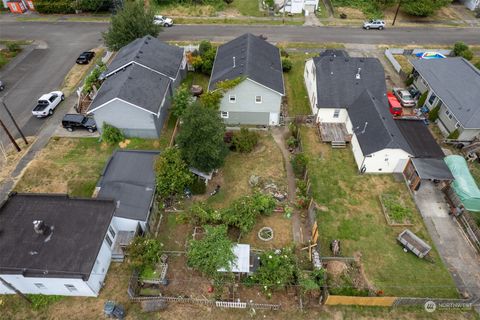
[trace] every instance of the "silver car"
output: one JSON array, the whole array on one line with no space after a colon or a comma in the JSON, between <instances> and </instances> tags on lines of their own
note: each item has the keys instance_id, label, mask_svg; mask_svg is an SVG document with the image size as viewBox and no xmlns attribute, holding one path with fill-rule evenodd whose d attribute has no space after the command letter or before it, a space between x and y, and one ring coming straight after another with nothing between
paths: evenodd
<instances>
[{"instance_id":1,"label":"silver car","mask_svg":"<svg viewBox=\"0 0 480 320\"><path fill-rule=\"evenodd\" d=\"M368 20L370 21L365 21L363 24L363 28L368 30L370 29L374 29L383 30L385 27L385 22L382 20Z\"/></svg>"},{"instance_id":2,"label":"silver car","mask_svg":"<svg viewBox=\"0 0 480 320\"><path fill-rule=\"evenodd\" d=\"M416 102L412 95L411 94L407 89L397 88L393 88L393 92L394 94L400 102L403 107L414 107L416 106Z\"/></svg>"}]
</instances>

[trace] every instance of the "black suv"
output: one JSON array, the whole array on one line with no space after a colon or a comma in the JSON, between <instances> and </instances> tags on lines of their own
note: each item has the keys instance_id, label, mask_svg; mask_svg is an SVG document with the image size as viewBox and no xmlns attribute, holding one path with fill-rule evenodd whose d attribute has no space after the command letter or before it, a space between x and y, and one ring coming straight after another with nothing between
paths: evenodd
<instances>
[{"instance_id":1,"label":"black suv","mask_svg":"<svg viewBox=\"0 0 480 320\"><path fill-rule=\"evenodd\" d=\"M92 133L93 132L97 130L96 124L94 120L94 119L85 116L80 114L66 114L63 119L62 122L62 126L67 130L71 132L78 128L85 129Z\"/></svg>"},{"instance_id":2,"label":"black suv","mask_svg":"<svg viewBox=\"0 0 480 320\"><path fill-rule=\"evenodd\" d=\"M79 57L77 58L76 63L79 64L88 64L93 57L95 56L95 52L91 51L87 51L82 53L81 53Z\"/></svg>"}]
</instances>

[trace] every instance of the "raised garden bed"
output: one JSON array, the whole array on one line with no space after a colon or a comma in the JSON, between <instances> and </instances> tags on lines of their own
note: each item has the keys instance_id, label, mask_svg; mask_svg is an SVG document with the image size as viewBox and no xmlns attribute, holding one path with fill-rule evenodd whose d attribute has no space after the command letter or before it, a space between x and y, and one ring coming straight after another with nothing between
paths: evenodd
<instances>
[{"instance_id":1,"label":"raised garden bed","mask_svg":"<svg viewBox=\"0 0 480 320\"><path fill-rule=\"evenodd\" d=\"M392 226L411 226L412 217L414 208L411 208L399 195L392 193L383 193L379 197L383 212L385 216L387 223Z\"/></svg>"}]
</instances>

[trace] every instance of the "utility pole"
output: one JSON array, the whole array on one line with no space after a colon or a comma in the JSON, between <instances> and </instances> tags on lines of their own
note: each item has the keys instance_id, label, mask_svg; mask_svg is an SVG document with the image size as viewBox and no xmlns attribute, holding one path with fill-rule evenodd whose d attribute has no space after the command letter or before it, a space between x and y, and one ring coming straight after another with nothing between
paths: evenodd
<instances>
[{"instance_id":1,"label":"utility pole","mask_svg":"<svg viewBox=\"0 0 480 320\"><path fill-rule=\"evenodd\" d=\"M399 12L400 7L402 2L402 0L399 0L397 8L395 14L392 24L392 26L394 26L397 18L397 16Z\"/></svg>"},{"instance_id":2,"label":"utility pole","mask_svg":"<svg viewBox=\"0 0 480 320\"><path fill-rule=\"evenodd\" d=\"M0 276L0 281L3 285L12 290L18 295L28 302L28 303L32 304L32 301L25 295L13 286L13 285L6 281L1 277Z\"/></svg>"},{"instance_id":3,"label":"utility pole","mask_svg":"<svg viewBox=\"0 0 480 320\"><path fill-rule=\"evenodd\" d=\"M18 152L22 151L21 150L21 149L16 142L1 119L0 120L0 126L2 126L7 135L12 143L15 147Z\"/></svg>"},{"instance_id":4,"label":"utility pole","mask_svg":"<svg viewBox=\"0 0 480 320\"><path fill-rule=\"evenodd\" d=\"M24 141L27 146L28 144L28 142L26 138L18 125L10 111L7 107L4 101L2 101L2 103L9 116L11 119L17 130L20 134Z\"/></svg>"}]
</instances>

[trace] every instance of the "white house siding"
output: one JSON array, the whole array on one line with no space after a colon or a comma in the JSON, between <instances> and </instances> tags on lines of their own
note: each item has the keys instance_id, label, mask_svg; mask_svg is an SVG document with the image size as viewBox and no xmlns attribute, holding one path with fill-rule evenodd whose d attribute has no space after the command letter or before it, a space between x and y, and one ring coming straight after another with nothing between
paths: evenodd
<instances>
[{"instance_id":1,"label":"white house siding","mask_svg":"<svg viewBox=\"0 0 480 320\"><path fill-rule=\"evenodd\" d=\"M115 237L111 237L112 243L112 247L104 240L91 273L89 278L87 282L88 285L97 296L102 287L111 262L112 248L115 242L116 234ZM116 230L115 233L118 234L118 230L114 226L112 227Z\"/></svg>"},{"instance_id":2,"label":"white house siding","mask_svg":"<svg viewBox=\"0 0 480 320\"><path fill-rule=\"evenodd\" d=\"M281 106L282 95L254 82L249 79L246 79L239 84L225 93L221 101L220 108L220 112L228 112L228 118L224 118L225 123L232 125L278 125ZM255 96L262 96L262 103L255 103ZM230 96L235 96L235 103L230 102ZM229 116L231 112L232 117Z\"/></svg>"},{"instance_id":3,"label":"white house siding","mask_svg":"<svg viewBox=\"0 0 480 320\"><path fill-rule=\"evenodd\" d=\"M25 294L38 294L53 295L76 296L89 296L94 297L98 295L98 293L93 291L88 284L88 283L79 278L74 279L72 278L50 278L28 277L21 275L4 274L0 275L3 279L13 285L21 292ZM0 285L0 294L12 294L14 293L1 284ZM64 285L73 285L77 291L71 292ZM44 285L46 289L39 289L34 283L40 283Z\"/></svg>"},{"instance_id":4,"label":"white house siding","mask_svg":"<svg viewBox=\"0 0 480 320\"><path fill-rule=\"evenodd\" d=\"M424 92L429 90L428 84L426 82L421 76L420 74L414 81L414 84L417 89L423 94Z\"/></svg>"},{"instance_id":5,"label":"white house siding","mask_svg":"<svg viewBox=\"0 0 480 320\"><path fill-rule=\"evenodd\" d=\"M311 108L312 114L316 114L317 112L317 100L318 94L317 96L316 75L315 66L313 62L313 59L310 59L306 61L304 71L304 78L305 84L308 94L308 96Z\"/></svg>"},{"instance_id":6,"label":"white house siding","mask_svg":"<svg viewBox=\"0 0 480 320\"><path fill-rule=\"evenodd\" d=\"M140 109L118 99L114 99L104 106L98 109L93 112L94 118L101 134L104 122L114 126L122 130L126 137L154 138L158 138L158 135L154 119L151 113Z\"/></svg>"},{"instance_id":7,"label":"white house siding","mask_svg":"<svg viewBox=\"0 0 480 320\"><path fill-rule=\"evenodd\" d=\"M134 231L134 233L137 229L137 225L140 223L141 228L145 231L146 229L146 222L132 219L130 219L119 217L114 216L113 221L114 222L112 222L117 230L122 231Z\"/></svg>"},{"instance_id":8,"label":"white house siding","mask_svg":"<svg viewBox=\"0 0 480 320\"><path fill-rule=\"evenodd\" d=\"M395 172L395 169L399 170L398 162L404 162L409 159L410 155L404 151L400 149L384 149L365 157L363 165L366 169L365 170L366 173L391 173Z\"/></svg>"},{"instance_id":9,"label":"white house siding","mask_svg":"<svg viewBox=\"0 0 480 320\"><path fill-rule=\"evenodd\" d=\"M321 108L319 108L317 114L317 119L316 117L317 122L339 123L346 123L348 118L348 113L346 109ZM339 111L338 116L339 117L334 117L337 109Z\"/></svg>"},{"instance_id":10,"label":"white house siding","mask_svg":"<svg viewBox=\"0 0 480 320\"><path fill-rule=\"evenodd\" d=\"M439 120L447 131L450 133L456 130L456 126L457 122L456 118L453 115L446 107L445 105L442 105L439 111Z\"/></svg>"},{"instance_id":11,"label":"white house siding","mask_svg":"<svg viewBox=\"0 0 480 320\"><path fill-rule=\"evenodd\" d=\"M463 0L462 3L469 9L473 11L474 10L479 7L480 7L480 0Z\"/></svg>"}]
</instances>

